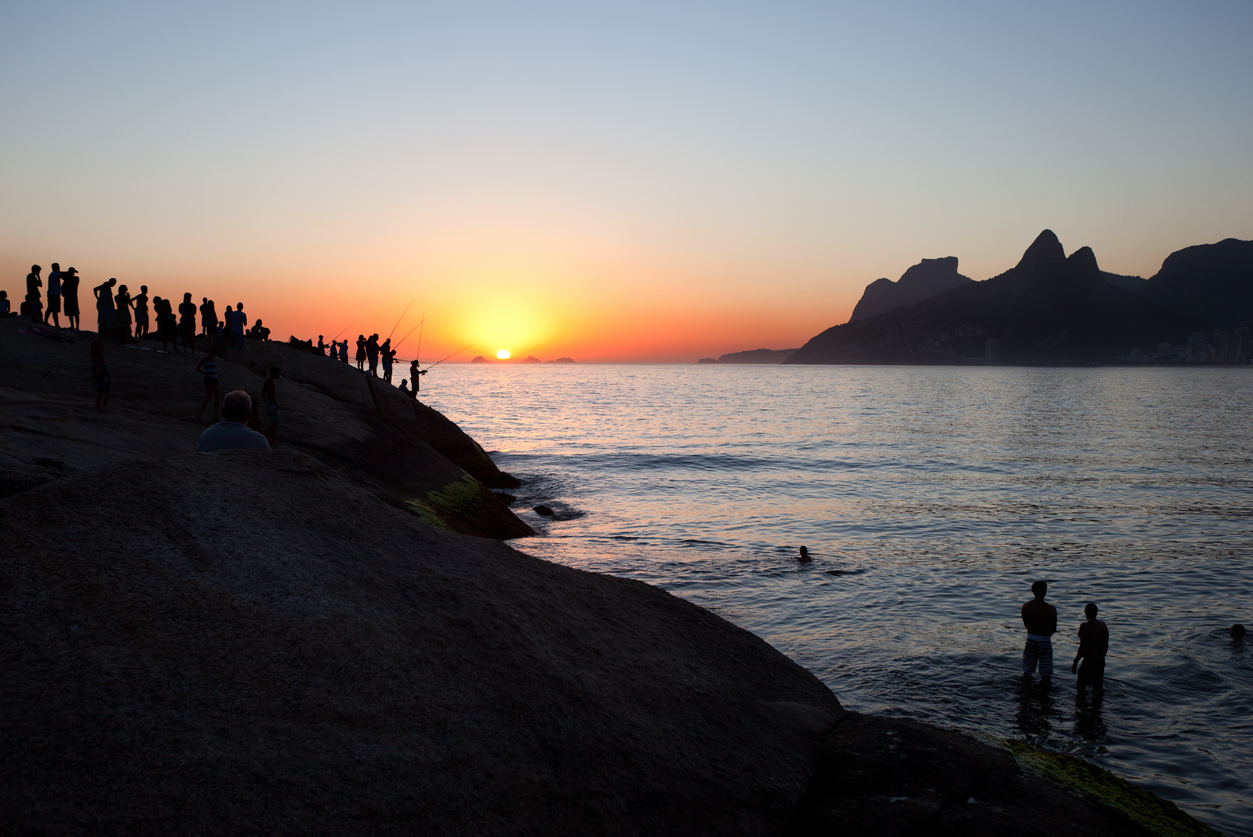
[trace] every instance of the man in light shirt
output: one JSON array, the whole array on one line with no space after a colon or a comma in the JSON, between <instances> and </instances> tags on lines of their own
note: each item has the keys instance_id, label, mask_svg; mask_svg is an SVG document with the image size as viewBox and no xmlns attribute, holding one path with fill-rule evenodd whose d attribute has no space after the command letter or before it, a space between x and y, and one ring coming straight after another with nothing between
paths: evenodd
<instances>
[{"instance_id":1,"label":"man in light shirt","mask_svg":"<svg viewBox=\"0 0 1253 837\"><path fill-rule=\"evenodd\" d=\"M195 449L195 453L205 453L244 448L255 448L267 451L271 449L265 436L248 428L245 423L251 410L251 398L245 391L236 390L227 394L223 401L221 412L223 419L204 430L200 436Z\"/></svg>"}]
</instances>

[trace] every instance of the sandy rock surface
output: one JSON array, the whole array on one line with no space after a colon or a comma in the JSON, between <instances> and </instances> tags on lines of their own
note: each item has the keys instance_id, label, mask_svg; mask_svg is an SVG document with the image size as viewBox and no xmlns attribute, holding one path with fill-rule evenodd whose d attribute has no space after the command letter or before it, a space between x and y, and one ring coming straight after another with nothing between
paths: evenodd
<instances>
[{"instance_id":1,"label":"sandy rock surface","mask_svg":"<svg viewBox=\"0 0 1253 837\"><path fill-rule=\"evenodd\" d=\"M67 834L294 833L327 834L773 834L781 831L800 798L828 732L842 711L834 696L814 677L749 633L654 587L541 562L495 541L452 535L388 505L305 454L240 452L119 463L76 473L0 501L0 705L6 708L0 727L0 831Z\"/></svg>"}]
</instances>

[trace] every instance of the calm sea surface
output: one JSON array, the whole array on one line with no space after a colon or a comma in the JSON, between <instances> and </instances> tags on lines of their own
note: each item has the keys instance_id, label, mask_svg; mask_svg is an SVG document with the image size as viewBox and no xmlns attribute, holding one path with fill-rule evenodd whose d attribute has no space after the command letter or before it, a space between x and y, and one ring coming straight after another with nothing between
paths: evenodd
<instances>
[{"instance_id":1,"label":"calm sea surface","mask_svg":"<svg viewBox=\"0 0 1253 837\"><path fill-rule=\"evenodd\" d=\"M1226 630L1235 621L1253 627L1253 437L1250 433L1253 369L1084 369L682 366L501 366L444 364L425 379L422 397L482 442L501 467L526 480L514 509L543 534L514 542L521 550L557 563L647 581L703 606L757 634L820 677L850 709L919 718L1084 756L1168 798L1229 835L1253 835L1253 637L1233 645ZM1024 634L1018 612L1033 579L1046 578L1059 613L1055 686L1050 694L1020 687L1018 666ZM1104 703L1077 702L1069 669L1084 604L1097 602L1112 634ZM559 512L551 522L528 510L541 501ZM801 544L815 557L808 566L793 560Z\"/></svg>"}]
</instances>

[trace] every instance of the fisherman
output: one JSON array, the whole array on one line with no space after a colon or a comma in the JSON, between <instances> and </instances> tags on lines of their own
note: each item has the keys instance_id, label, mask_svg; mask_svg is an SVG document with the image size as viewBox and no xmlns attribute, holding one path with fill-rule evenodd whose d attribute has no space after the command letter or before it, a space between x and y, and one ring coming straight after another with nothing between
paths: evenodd
<instances>
[{"instance_id":1,"label":"fisherman","mask_svg":"<svg viewBox=\"0 0 1253 837\"><path fill-rule=\"evenodd\" d=\"M386 382L391 383L392 375L392 367L396 352L391 347L391 342L389 337L380 348L380 354L383 370L383 377Z\"/></svg>"},{"instance_id":2,"label":"fisherman","mask_svg":"<svg viewBox=\"0 0 1253 837\"><path fill-rule=\"evenodd\" d=\"M366 341L366 350L369 369L369 374L373 377L377 377L377 370L380 347L378 341L379 334L375 333Z\"/></svg>"},{"instance_id":3,"label":"fisherman","mask_svg":"<svg viewBox=\"0 0 1253 837\"><path fill-rule=\"evenodd\" d=\"M319 354L325 356L326 354L326 345L324 341L324 335L319 335L318 337L317 350Z\"/></svg>"},{"instance_id":4,"label":"fisherman","mask_svg":"<svg viewBox=\"0 0 1253 837\"><path fill-rule=\"evenodd\" d=\"M1057 612L1055 607L1045 602L1044 598L1047 592L1047 582L1039 580L1032 584L1033 600L1024 603L1021 609L1021 618L1028 631L1021 662L1024 682L1029 682L1038 664L1041 677L1041 684L1046 687L1050 685L1053 672L1053 657L1051 637L1056 632L1057 622Z\"/></svg>"},{"instance_id":5,"label":"fisherman","mask_svg":"<svg viewBox=\"0 0 1253 837\"><path fill-rule=\"evenodd\" d=\"M427 370L419 370L419 360L415 359L411 361L410 370L410 378L413 382L412 397L416 399L417 394L420 390L420 376L427 374Z\"/></svg>"},{"instance_id":6,"label":"fisherman","mask_svg":"<svg viewBox=\"0 0 1253 837\"><path fill-rule=\"evenodd\" d=\"M408 396L412 397L413 393L409 390L407 379L402 379L398 388L400 392Z\"/></svg>"},{"instance_id":7,"label":"fisherman","mask_svg":"<svg viewBox=\"0 0 1253 837\"><path fill-rule=\"evenodd\" d=\"M359 335L356 342L357 347L356 354L356 363L359 371L364 371L364 363L367 358L367 341L364 335Z\"/></svg>"}]
</instances>

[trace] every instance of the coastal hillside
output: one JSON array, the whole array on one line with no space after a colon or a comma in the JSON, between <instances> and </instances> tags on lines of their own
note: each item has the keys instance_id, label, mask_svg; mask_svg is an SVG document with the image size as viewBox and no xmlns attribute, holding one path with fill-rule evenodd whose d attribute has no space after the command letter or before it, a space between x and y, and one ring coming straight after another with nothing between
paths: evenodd
<instances>
[{"instance_id":1,"label":"coastal hillside","mask_svg":"<svg viewBox=\"0 0 1253 837\"><path fill-rule=\"evenodd\" d=\"M410 507L450 530L489 537L519 537L531 532L489 489L517 486L515 478L499 470L479 445L442 414L405 396L396 388L356 371L355 367L281 343L246 340L240 363L218 359L222 393L239 388L258 395L266 368L277 365L283 371L277 387L283 418L278 443L310 453L389 503ZM9 425L0 454L0 497L96 465L189 454L213 414L210 406L203 421L195 418L204 393L195 365L204 354L163 354L150 344L126 347L109 343L105 355L113 380L113 395L106 413L95 412L87 334L79 338L48 328L32 328L28 320L12 317L0 319L0 403Z\"/></svg>"},{"instance_id":2,"label":"coastal hillside","mask_svg":"<svg viewBox=\"0 0 1253 837\"><path fill-rule=\"evenodd\" d=\"M1141 295L1112 284L1105 279L1090 248L1080 248L1068 257L1053 231L1044 230L1015 267L989 280L962 284L929 299L870 318L835 326L810 339L787 363L891 363L936 364L980 362L992 352L1000 362L1031 364L1071 364L1106 362L1137 348L1146 350L1160 341L1178 342L1186 337L1190 323L1184 316L1165 309Z\"/></svg>"},{"instance_id":3,"label":"coastal hillside","mask_svg":"<svg viewBox=\"0 0 1253 837\"><path fill-rule=\"evenodd\" d=\"M971 278L958 274L958 257L924 259L912 266L895 282L884 277L868 285L853 310L849 322L868 319L901 307L921 302L953 288L973 282Z\"/></svg>"},{"instance_id":4,"label":"coastal hillside","mask_svg":"<svg viewBox=\"0 0 1253 837\"><path fill-rule=\"evenodd\" d=\"M1188 316L1204 329L1247 327L1253 326L1253 241L1227 239L1217 243L1189 247L1171 254L1165 260L1160 270L1148 280L1143 291L1147 297L1165 308Z\"/></svg>"}]
</instances>

